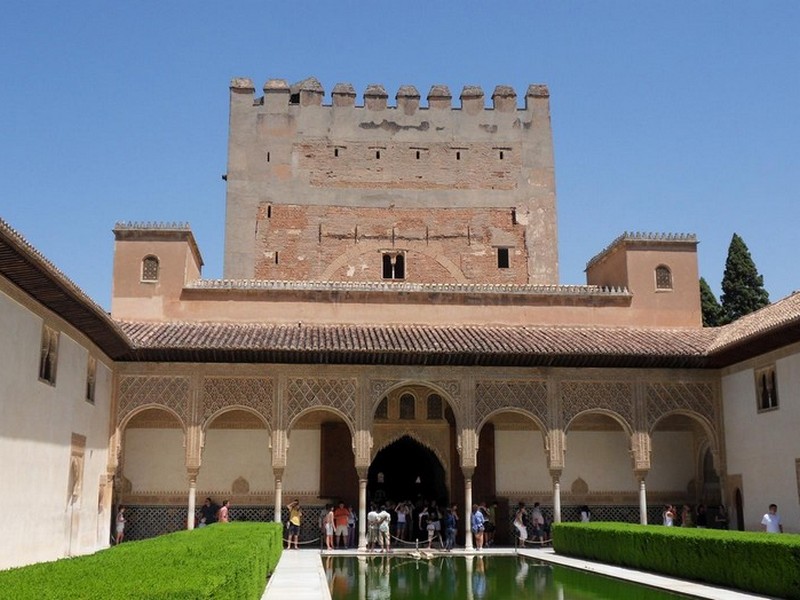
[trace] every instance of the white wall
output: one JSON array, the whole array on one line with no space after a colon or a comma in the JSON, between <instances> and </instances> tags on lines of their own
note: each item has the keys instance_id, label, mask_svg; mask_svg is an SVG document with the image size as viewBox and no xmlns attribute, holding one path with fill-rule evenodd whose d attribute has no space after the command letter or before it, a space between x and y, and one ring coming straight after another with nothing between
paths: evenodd
<instances>
[{"instance_id":1,"label":"white wall","mask_svg":"<svg viewBox=\"0 0 800 600\"><path fill-rule=\"evenodd\" d=\"M197 482L198 490L211 492L220 491L230 491L233 481L241 476L249 482L251 493L272 492L274 488L271 451L269 447L269 435L266 429L211 429L206 432L205 443L202 456L202 464Z\"/></svg>"},{"instance_id":2,"label":"white wall","mask_svg":"<svg viewBox=\"0 0 800 600\"><path fill-rule=\"evenodd\" d=\"M320 474L320 456L321 448L320 431L299 429L290 432L289 439L289 447L287 455L287 466L284 474L283 487L285 497L305 494L317 496L319 492Z\"/></svg>"},{"instance_id":3,"label":"white wall","mask_svg":"<svg viewBox=\"0 0 800 600\"><path fill-rule=\"evenodd\" d=\"M794 348L794 353L774 361L777 377L779 406L777 410L758 413L753 368L746 368L723 375L722 382L727 459L727 472L732 475L741 475L745 529L759 531L761 518L771 502L778 504L785 531L800 533L800 501L798 497L798 483L795 462L800 456L800 348ZM756 361L759 367L774 363L765 356L763 361Z\"/></svg>"},{"instance_id":4,"label":"white wall","mask_svg":"<svg viewBox=\"0 0 800 600\"><path fill-rule=\"evenodd\" d=\"M47 313L36 305L24 306L9 295L10 285L4 280L0 280L0 465L0 482L7 507L13 507L0 522L0 569L90 552L108 545L110 530L110 517L99 509L99 484L106 471L111 390L110 371L98 361L95 404L85 401L88 350L69 336L80 337L67 324L51 315L49 323L61 331L55 387L38 379L42 316ZM74 502L69 484L72 433L86 436L81 492Z\"/></svg>"},{"instance_id":5,"label":"white wall","mask_svg":"<svg viewBox=\"0 0 800 600\"><path fill-rule=\"evenodd\" d=\"M634 476L628 435L621 431L572 431L567 433L565 466L561 479L562 490L568 491L575 480L580 477L587 483L590 492L607 491L638 491L638 484Z\"/></svg>"},{"instance_id":6,"label":"white wall","mask_svg":"<svg viewBox=\"0 0 800 600\"><path fill-rule=\"evenodd\" d=\"M496 491L498 496L524 496L534 492L548 491L552 489L551 477L547 468L547 464L541 432L537 430L495 430L495 457Z\"/></svg>"},{"instance_id":7,"label":"white wall","mask_svg":"<svg viewBox=\"0 0 800 600\"><path fill-rule=\"evenodd\" d=\"M123 444L124 452L123 475L130 481L132 493L155 493L176 492L188 494L189 485L185 461L184 436L181 428L168 429L130 428L125 431Z\"/></svg>"}]
</instances>

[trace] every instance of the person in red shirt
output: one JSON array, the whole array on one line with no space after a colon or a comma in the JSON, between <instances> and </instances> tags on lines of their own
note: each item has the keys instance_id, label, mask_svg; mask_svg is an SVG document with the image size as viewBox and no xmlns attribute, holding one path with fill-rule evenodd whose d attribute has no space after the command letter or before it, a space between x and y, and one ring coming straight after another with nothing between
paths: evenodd
<instances>
[{"instance_id":1,"label":"person in red shirt","mask_svg":"<svg viewBox=\"0 0 800 600\"><path fill-rule=\"evenodd\" d=\"M336 546L340 548L347 548L349 535L348 527L348 523L350 516L350 510L345 506L344 502L339 502L338 507L334 510L335 542Z\"/></svg>"}]
</instances>

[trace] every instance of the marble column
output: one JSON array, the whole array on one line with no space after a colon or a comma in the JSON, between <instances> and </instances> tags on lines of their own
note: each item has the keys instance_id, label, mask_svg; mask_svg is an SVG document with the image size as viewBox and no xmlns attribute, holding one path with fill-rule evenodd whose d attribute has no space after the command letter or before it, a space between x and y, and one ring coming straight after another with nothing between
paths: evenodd
<instances>
[{"instance_id":1,"label":"marble column","mask_svg":"<svg viewBox=\"0 0 800 600\"><path fill-rule=\"evenodd\" d=\"M273 469L274 477L274 522L278 523L282 522L282 478L284 469Z\"/></svg>"},{"instance_id":2,"label":"marble column","mask_svg":"<svg viewBox=\"0 0 800 600\"><path fill-rule=\"evenodd\" d=\"M561 470L551 470L551 475L553 483L553 519L554 523L559 523L562 521L561 508L561 491L560 482Z\"/></svg>"},{"instance_id":3,"label":"marble column","mask_svg":"<svg viewBox=\"0 0 800 600\"><path fill-rule=\"evenodd\" d=\"M644 471L637 471L636 475L639 482L639 499L640 519L640 523L644 525L648 524L647 510L646 489L645 478L648 472Z\"/></svg>"},{"instance_id":4,"label":"marble column","mask_svg":"<svg viewBox=\"0 0 800 600\"><path fill-rule=\"evenodd\" d=\"M187 529L192 531L195 527L196 499L196 482L199 471L199 469L188 469L189 491L187 513Z\"/></svg>"},{"instance_id":5,"label":"marble column","mask_svg":"<svg viewBox=\"0 0 800 600\"><path fill-rule=\"evenodd\" d=\"M358 551L366 551L367 547L367 484L368 482L366 469L358 469L359 483L359 508L358 525L359 529L358 546Z\"/></svg>"},{"instance_id":6,"label":"marble column","mask_svg":"<svg viewBox=\"0 0 800 600\"><path fill-rule=\"evenodd\" d=\"M462 468L464 476L465 494L465 515L464 519L465 525L465 551L471 551L474 549L472 537L471 521L473 500L472 479L474 472L474 468Z\"/></svg>"}]
</instances>

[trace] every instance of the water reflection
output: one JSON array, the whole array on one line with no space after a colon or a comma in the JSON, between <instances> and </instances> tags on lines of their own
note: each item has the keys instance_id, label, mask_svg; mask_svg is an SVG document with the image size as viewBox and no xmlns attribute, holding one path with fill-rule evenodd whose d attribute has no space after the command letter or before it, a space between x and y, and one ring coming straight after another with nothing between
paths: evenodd
<instances>
[{"instance_id":1,"label":"water reflection","mask_svg":"<svg viewBox=\"0 0 800 600\"><path fill-rule=\"evenodd\" d=\"M425 556L398 553L363 557L323 556L323 564L333 600L415 600L447 598L457 600L506 600L534 598L545 600L623 599L672 600L685 597L558 566L554 566L520 556L488 556L482 555L462 557L444 554L430 554Z\"/></svg>"}]
</instances>

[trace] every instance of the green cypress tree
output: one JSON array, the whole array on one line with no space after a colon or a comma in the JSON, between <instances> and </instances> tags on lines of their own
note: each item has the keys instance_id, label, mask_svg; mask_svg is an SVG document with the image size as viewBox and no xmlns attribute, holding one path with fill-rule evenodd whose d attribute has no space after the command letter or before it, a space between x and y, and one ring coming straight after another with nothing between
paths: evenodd
<instances>
[{"instance_id":1,"label":"green cypress tree","mask_svg":"<svg viewBox=\"0 0 800 600\"><path fill-rule=\"evenodd\" d=\"M741 237L734 233L729 247L722 284L721 304L723 313L723 323L729 323L745 315L755 311L769 304L769 296L763 285L763 278L758 272L747 247Z\"/></svg>"},{"instance_id":2,"label":"green cypress tree","mask_svg":"<svg viewBox=\"0 0 800 600\"><path fill-rule=\"evenodd\" d=\"M721 306L713 292L705 279L701 277L699 282L700 288L700 293L703 327L714 327L722 324L723 311Z\"/></svg>"}]
</instances>

